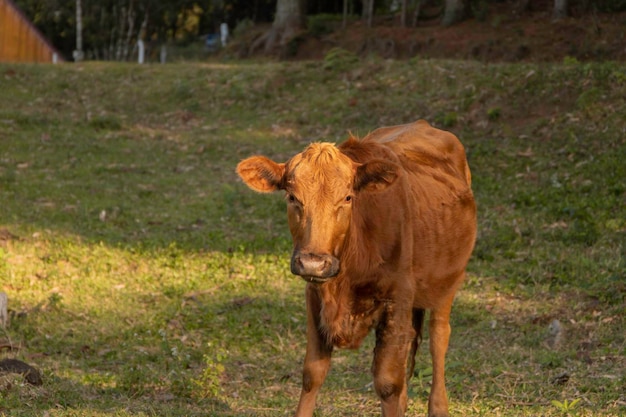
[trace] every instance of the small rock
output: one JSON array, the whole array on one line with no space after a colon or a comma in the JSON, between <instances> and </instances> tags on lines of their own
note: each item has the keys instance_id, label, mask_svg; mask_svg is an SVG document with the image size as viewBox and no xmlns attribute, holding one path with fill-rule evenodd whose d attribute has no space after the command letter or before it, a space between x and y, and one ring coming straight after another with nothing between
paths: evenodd
<instances>
[{"instance_id":1,"label":"small rock","mask_svg":"<svg viewBox=\"0 0 626 417\"><path fill-rule=\"evenodd\" d=\"M0 361L0 372L13 373L22 374L28 383L35 385L42 385L43 381L40 372L35 368L19 360L15 359L4 359Z\"/></svg>"},{"instance_id":2,"label":"small rock","mask_svg":"<svg viewBox=\"0 0 626 417\"><path fill-rule=\"evenodd\" d=\"M548 327L548 336L547 341L549 346L553 349L557 349L560 347L563 337L563 328L559 320L555 319L551 321Z\"/></svg>"},{"instance_id":3,"label":"small rock","mask_svg":"<svg viewBox=\"0 0 626 417\"><path fill-rule=\"evenodd\" d=\"M567 383L569 381L570 377L569 372L565 371L552 378L551 383L557 385L563 385Z\"/></svg>"}]
</instances>

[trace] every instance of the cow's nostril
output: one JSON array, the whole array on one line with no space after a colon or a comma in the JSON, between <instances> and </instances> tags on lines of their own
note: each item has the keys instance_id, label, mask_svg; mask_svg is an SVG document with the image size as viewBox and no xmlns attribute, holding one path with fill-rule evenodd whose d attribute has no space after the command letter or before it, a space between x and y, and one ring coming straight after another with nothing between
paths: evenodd
<instances>
[{"instance_id":1,"label":"cow's nostril","mask_svg":"<svg viewBox=\"0 0 626 417\"><path fill-rule=\"evenodd\" d=\"M294 252L291 263L291 271L296 275L312 277L325 278L336 276L338 272L338 260L331 255L310 253Z\"/></svg>"}]
</instances>

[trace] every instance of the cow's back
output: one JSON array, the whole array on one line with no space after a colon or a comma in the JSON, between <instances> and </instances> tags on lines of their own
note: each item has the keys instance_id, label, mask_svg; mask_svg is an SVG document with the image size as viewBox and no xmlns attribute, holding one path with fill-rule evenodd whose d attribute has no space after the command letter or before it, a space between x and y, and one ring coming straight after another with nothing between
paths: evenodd
<instances>
[{"instance_id":1,"label":"cow's back","mask_svg":"<svg viewBox=\"0 0 626 417\"><path fill-rule=\"evenodd\" d=\"M431 308L431 300L441 299L447 291L454 292L459 283L454 277L461 278L472 251L476 234L476 209L471 186L471 177L463 145L453 134L432 127L425 121L421 120L414 123L377 129L362 140L363 145L370 143L372 148L378 148L383 159L388 151L382 151L381 147L391 151L406 171L410 195L406 209L412 212L413 267L417 285L416 306Z\"/></svg>"},{"instance_id":2,"label":"cow's back","mask_svg":"<svg viewBox=\"0 0 626 417\"><path fill-rule=\"evenodd\" d=\"M447 174L466 180L466 185L471 186L471 175L467 162L464 148L456 136L449 132L434 128L426 120L419 120L413 123L388 127L384 127L374 130L362 140L380 143L392 149L395 154L410 164L404 168L409 168L412 163L444 170L451 163L453 170L448 170Z\"/></svg>"}]
</instances>

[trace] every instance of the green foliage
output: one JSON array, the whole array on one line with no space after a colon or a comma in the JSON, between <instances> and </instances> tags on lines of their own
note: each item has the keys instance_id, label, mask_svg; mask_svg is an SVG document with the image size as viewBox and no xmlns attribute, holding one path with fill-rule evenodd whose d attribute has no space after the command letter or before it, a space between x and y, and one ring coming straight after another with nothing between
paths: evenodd
<instances>
[{"instance_id":1,"label":"green foliage","mask_svg":"<svg viewBox=\"0 0 626 417\"><path fill-rule=\"evenodd\" d=\"M609 13L614 12L618 12L626 10L626 0L596 0L592 3L594 8L601 12L605 12Z\"/></svg>"},{"instance_id":2,"label":"green foliage","mask_svg":"<svg viewBox=\"0 0 626 417\"><path fill-rule=\"evenodd\" d=\"M353 53L342 48L338 47L334 47L328 51L324 58L323 68L326 70L339 71L345 71L351 68L355 64L359 61L358 57Z\"/></svg>"},{"instance_id":3,"label":"green foliage","mask_svg":"<svg viewBox=\"0 0 626 417\"><path fill-rule=\"evenodd\" d=\"M320 37L327 34L334 32L341 25L343 21L343 15L339 14L317 14L307 16L307 29L309 34L316 37Z\"/></svg>"},{"instance_id":4,"label":"green foliage","mask_svg":"<svg viewBox=\"0 0 626 417\"><path fill-rule=\"evenodd\" d=\"M174 82L172 96L180 101L184 101L193 97L193 89L191 85L188 80L179 79Z\"/></svg>"},{"instance_id":5,"label":"green foliage","mask_svg":"<svg viewBox=\"0 0 626 417\"><path fill-rule=\"evenodd\" d=\"M473 17L478 21L482 22L486 21L489 15L489 2L486 0L474 0L470 2L470 6ZM496 23L496 27L500 24Z\"/></svg>"},{"instance_id":6,"label":"green foliage","mask_svg":"<svg viewBox=\"0 0 626 417\"><path fill-rule=\"evenodd\" d=\"M304 42L305 38L302 34L300 34L290 38L287 42L285 46L282 51L282 58L292 58L296 56L299 48L302 42Z\"/></svg>"},{"instance_id":7,"label":"green foliage","mask_svg":"<svg viewBox=\"0 0 626 417\"><path fill-rule=\"evenodd\" d=\"M616 70L612 72L612 76L616 81L619 84L626 84L626 70L622 70L624 69L620 70Z\"/></svg>"},{"instance_id":8,"label":"green foliage","mask_svg":"<svg viewBox=\"0 0 626 417\"><path fill-rule=\"evenodd\" d=\"M497 121L501 116L501 110L499 107L495 107L493 108L489 108L487 111L487 116L490 121Z\"/></svg>"},{"instance_id":9,"label":"green foliage","mask_svg":"<svg viewBox=\"0 0 626 417\"><path fill-rule=\"evenodd\" d=\"M233 30L233 35L236 39L237 38L244 36L250 29L254 27L254 21L249 18L245 18L239 21L238 21L234 29Z\"/></svg>"},{"instance_id":10,"label":"green foliage","mask_svg":"<svg viewBox=\"0 0 626 417\"><path fill-rule=\"evenodd\" d=\"M599 100L601 92L598 88L593 88L593 87L587 90L586 90L581 93L576 102L579 107L583 109L592 108Z\"/></svg>"},{"instance_id":11,"label":"green foliage","mask_svg":"<svg viewBox=\"0 0 626 417\"><path fill-rule=\"evenodd\" d=\"M456 112L453 111L449 112L442 112L437 114L434 119L435 123L436 123L442 127L446 128L450 128L456 125L458 116Z\"/></svg>"}]
</instances>

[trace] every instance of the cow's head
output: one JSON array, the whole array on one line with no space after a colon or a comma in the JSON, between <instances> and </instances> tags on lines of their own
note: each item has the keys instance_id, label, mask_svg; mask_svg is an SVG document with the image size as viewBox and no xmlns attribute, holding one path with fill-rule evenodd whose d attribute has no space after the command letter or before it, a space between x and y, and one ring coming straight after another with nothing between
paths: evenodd
<instances>
[{"instance_id":1,"label":"cow's head","mask_svg":"<svg viewBox=\"0 0 626 417\"><path fill-rule=\"evenodd\" d=\"M349 232L352 216L353 205L358 204L359 197L364 193L382 190L394 182L398 175L398 165L381 160L376 160L363 164L356 163L331 143L314 143L285 163L277 163L263 156L254 156L244 160L238 164L237 171L242 180L252 189L259 192L285 191L288 210L288 221L293 240L294 249L291 261L291 271L309 282L322 283L338 275L341 267L339 260L346 236Z\"/></svg>"}]
</instances>

